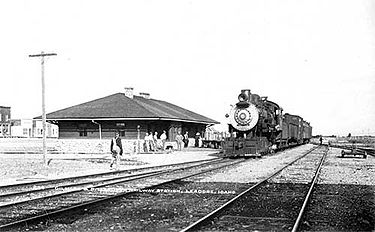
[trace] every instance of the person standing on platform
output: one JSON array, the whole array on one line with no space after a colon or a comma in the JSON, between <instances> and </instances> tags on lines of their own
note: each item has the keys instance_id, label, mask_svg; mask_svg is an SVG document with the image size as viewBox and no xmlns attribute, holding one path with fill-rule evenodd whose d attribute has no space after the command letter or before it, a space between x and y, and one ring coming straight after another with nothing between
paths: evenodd
<instances>
[{"instance_id":1,"label":"person standing on platform","mask_svg":"<svg viewBox=\"0 0 375 232\"><path fill-rule=\"evenodd\" d=\"M197 132L195 138L195 147L199 147L200 139L200 134L201 133Z\"/></svg>"},{"instance_id":2,"label":"person standing on platform","mask_svg":"<svg viewBox=\"0 0 375 232\"><path fill-rule=\"evenodd\" d=\"M159 149L158 138L157 139L158 135L158 131L157 133L155 130L153 138L154 147L154 151L157 151Z\"/></svg>"},{"instance_id":3,"label":"person standing on platform","mask_svg":"<svg viewBox=\"0 0 375 232\"><path fill-rule=\"evenodd\" d=\"M199 147L203 147L203 139L200 135L199 138L198 142L199 146Z\"/></svg>"},{"instance_id":4,"label":"person standing on platform","mask_svg":"<svg viewBox=\"0 0 375 232\"><path fill-rule=\"evenodd\" d=\"M149 150L151 151L155 151L155 149L153 137L153 133L151 131L148 137L149 145Z\"/></svg>"},{"instance_id":5,"label":"person standing on platform","mask_svg":"<svg viewBox=\"0 0 375 232\"><path fill-rule=\"evenodd\" d=\"M175 139L177 143L177 150L181 151L182 149L183 139L184 137L182 136L180 131L178 131Z\"/></svg>"},{"instance_id":6,"label":"person standing on platform","mask_svg":"<svg viewBox=\"0 0 375 232\"><path fill-rule=\"evenodd\" d=\"M186 131L184 135L184 147L187 148L188 147L189 139L188 135L188 131Z\"/></svg>"},{"instance_id":7,"label":"person standing on platform","mask_svg":"<svg viewBox=\"0 0 375 232\"><path fill-rule=\"evenodd\" d=\"M112 155L112 159L110 164L110 168L112 168L114 163L116 163L116 169L120 168L119 167L120 161L120 156L122 156L123 152L122 144L121 139L118 132L117 133L116 131L115 136L111 141L110 152L111 150Z\"/></svg>"},{"instance_id":8,"label":"person standing on platform","mask_svg":"<svg viewBox=\"0 0 375 232\"><path fill-rule=\"evenodd\" d=\"M147 153L148 153L150 148L149 139L149 135L147 132L144 138L144 152Z\"/></svg>"},{"instance_id":9,"label":"person standing on platform","mask_svg":"<svg viewBox=\"0 0 375 232\"><path fill-rule=\"evenodd\" d=\"M165 148L165 145L167 137L166 133L165 129L160 137L162 144L162 149L164 152Z\"/></svg>"},{"instance_id":10,"label":"person standing on platform","mask_svg":"<svg viewBox=\"0 0 375 232\"><path fill-rule=\"evenodd\" d=\"M154 151L154 144L152 132L150 132L148 137L149 149L150 152Z\"/></svg>"}]
</instances>

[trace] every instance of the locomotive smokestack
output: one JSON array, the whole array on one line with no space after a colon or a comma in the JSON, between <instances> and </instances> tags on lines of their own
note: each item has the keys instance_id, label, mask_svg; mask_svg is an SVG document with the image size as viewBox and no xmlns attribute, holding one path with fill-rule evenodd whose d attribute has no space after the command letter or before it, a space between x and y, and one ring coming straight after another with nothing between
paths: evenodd
<instances>
[{"instance_id":1,"label":"locomotive smokestack","mask_svg":"<svg viewBox=\"0 0 375 232\"><path fill-rule=\"evenodd\" d=\"M243 89L245 90L241 90L241 92L238 97L239 102L236 105L239 107L244 108L249 106L250 101L251 93L249 89Z\"/></svg>"},{"instance_id":2,"label":"locomotive smokestack","mask_svg":"<svg viewBox=\"0 0 375 232\"><path fill-rule=\"evenodd\" d=\"M250 101L251 91L250 89L243 89L242 91L241 89L241 94L245 94L247 97L248 101Z\"/></svg>"},{"instance_id":3,"label":"locomotive smokestack","mask_svg":"<svg viewBox=\"0 0 375 232\"><path fill-rule=\"evenodd\" d=\"M238 97L238 100L241 102L250 102L250 99L251 93L249 89L243 89L245 90L241 90L241 92Z\"/></svg>"}]
</instances>

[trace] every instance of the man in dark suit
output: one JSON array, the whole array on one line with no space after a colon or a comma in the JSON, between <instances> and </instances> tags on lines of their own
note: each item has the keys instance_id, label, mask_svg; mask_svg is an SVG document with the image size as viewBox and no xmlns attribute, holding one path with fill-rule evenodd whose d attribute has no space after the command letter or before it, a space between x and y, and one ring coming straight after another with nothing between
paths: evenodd
<instances>
[{"instance_id":1,"label":"man in dark suit","mask_svg":"<svg viewBox=\"0 0 375 232\"><path fill-rule=\"evenodd\" d=\"M122 156L123 152L122 144L121 139L118 132L117 133L116 131L115 136L111 141L111 143L110 150L112 154L112 158L110 166L111 169L113 165L116 161L116 168L117 170L120 162L120 156Z\"/></svg>"}]
</instances>

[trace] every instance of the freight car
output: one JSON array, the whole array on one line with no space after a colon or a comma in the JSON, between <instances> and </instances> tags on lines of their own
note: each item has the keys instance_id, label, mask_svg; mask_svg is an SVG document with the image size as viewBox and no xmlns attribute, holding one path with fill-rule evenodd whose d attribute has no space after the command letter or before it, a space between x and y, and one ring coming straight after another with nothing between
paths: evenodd
<instances>
[{"instance_id":1,"label":"freight car","mask_svg":"<svg viewBox=\"0 0 375 232\"><path fill-rule=\"evenodd\" d=\"M222 143L223 152L225 156L253 156L258 157L264 154L277 150L309 142L312 134L312 128L308 122L298 115L283 114L283 110L278 104L256 94L252 94L250 90L246 89L241 91L238 97L238 101L226 116L228 119L230 137L224 139Z\"/></svg>"}]
</instances>

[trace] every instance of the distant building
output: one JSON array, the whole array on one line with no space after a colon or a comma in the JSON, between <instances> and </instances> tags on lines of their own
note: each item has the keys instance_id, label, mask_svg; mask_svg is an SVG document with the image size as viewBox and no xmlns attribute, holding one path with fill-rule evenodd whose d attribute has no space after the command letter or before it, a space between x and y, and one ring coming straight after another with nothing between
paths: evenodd
<instances>
[{"instance_id":1,"label":"distant building","mask_svg":"<svg viewBox=\"0 0 375 232\"><path fill-rule=\"evenodd\" d=\"M207 126L218 124L218 122L214 120L170 103L163 101L150 98L150 94L146 93L140 93L140 97L133 94L133 88L125 88L124 93L117 93L98 99L47 114L47 120L52 123L58 125L59 129L59 138L113 138L115 130L119 132L121 137L127 139L143 139L146 133L150 133L158 132L158 137L165 129L169 141L173 140L179 130L182 134L187 130L192 138L197 132L204 133Z\"/></svg>"},{"instance_id":2,"label":"distant building","mask_svg":"<svg viewBox=\"0 0 375 232\"><path fill-rule=\"evenodd\" d=\"M14 137L25 137L30 138L28 137L33 137L33 120L31 119L12 119L11 122L11 136Z\"/></svg>"},{"instance_id":3,"label":"distant building","mask_svg":"<svg viewBox=\"0 0 375 232\"><path fill-rule=\"evenodd\" d=\"M10 136L10 127L11 111L11 107L0 106L0 137L6 137Z\"/></svg>"},{"instance_id":4,"label":"distant building","mask_svg":"<svg viewBox=\"0 0 375 232\"><path fill-rule=\"evenodd\" d=\"M11 131L10 135L13 137L18 137L29 138L33 137L42 138L43 136L43 131L42 122L41 120L25 119L12 119L11 122ZM58 138L58 126L47 122L46 125L46 137L49 138Z\"/></svg>"}]
</instances>

